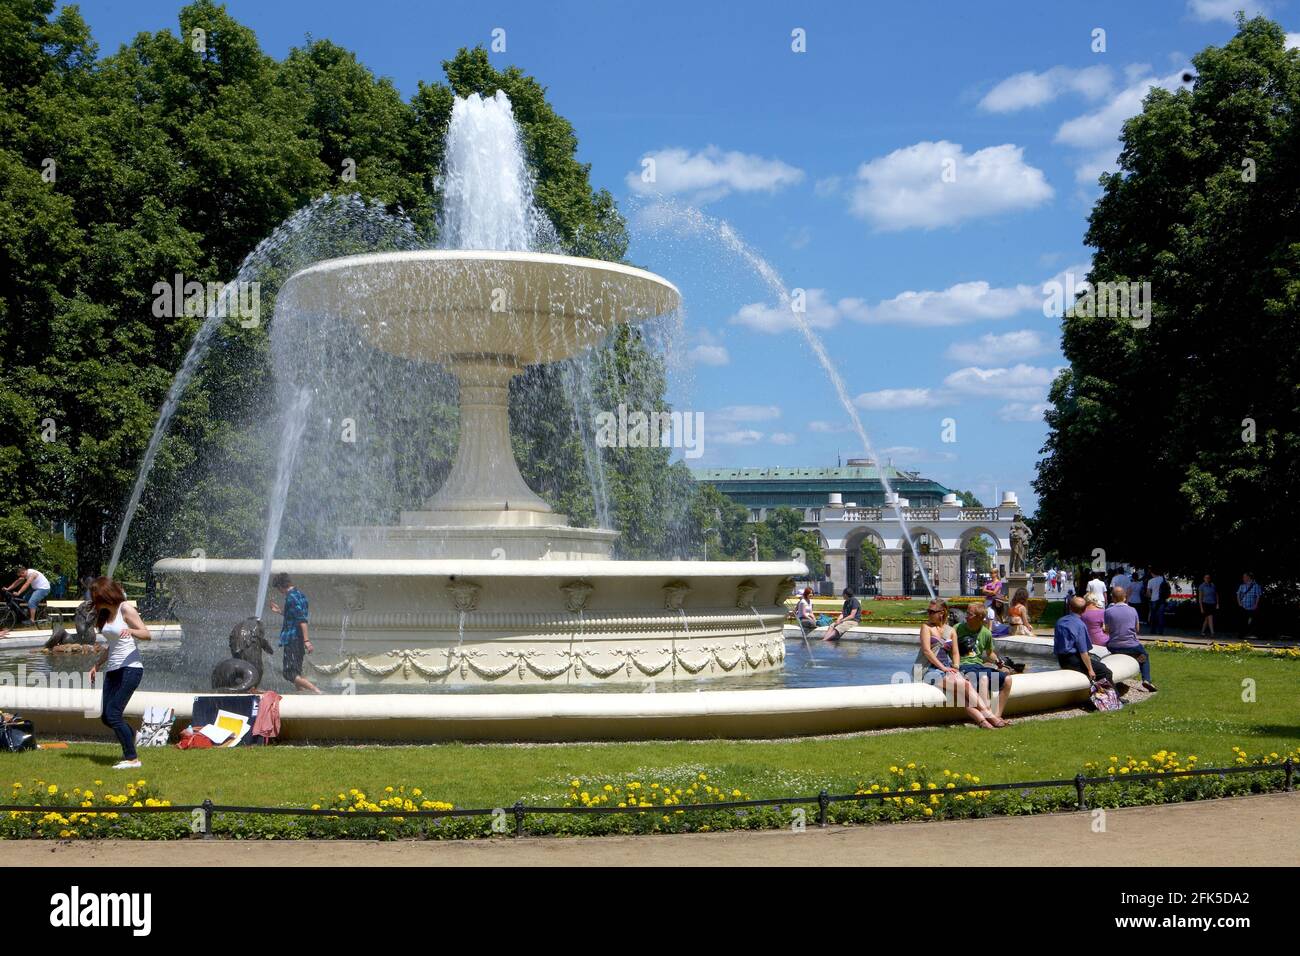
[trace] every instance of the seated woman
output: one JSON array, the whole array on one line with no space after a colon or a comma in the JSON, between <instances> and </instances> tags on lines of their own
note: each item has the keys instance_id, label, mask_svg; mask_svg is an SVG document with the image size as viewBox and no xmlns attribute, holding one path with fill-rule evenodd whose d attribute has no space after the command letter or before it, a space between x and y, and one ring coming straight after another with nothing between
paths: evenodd
<instances>
[{"instance_id":1,"label":"seated woman","mask_svg":"<svg viewBox=\"0 0 1300 956\"><path fill-rule=\"evenodd\" d=\"M994 713L972 684L953 663L955 631L947 622L948 607L945 602L937 600L931 602L927 609L927 620L920 628L920 650L916 662L923 670L922 680L943 690L947 698L963 706L969 717L981 728L992 729L1006 726L1007 722Z\"/></svg>"},{"instance_id":2,"label":"seated woman","mask_svg":"<svg viewBox=\"0 0 1300 956\"><path fill-rule=\"evenodd\" d=\"M1104 629L1104 598L1100 593L1090 590L1085 595L1085 609L1082 615L1083 622L1087 626L1089 640L1093 646L1106 646L1109 638Z\"/></svg>"},{"instance_id":3,"label":"seated woman","mask_svg":"<svg viewBox=\"0 0 1300 956\"><path fill-rule=\"evenodd\" d=\"M1013 636L1032 636L1034 632L1030 620L1030 616L1027 608L1028 594L1026 589L1020 588L1015 593L1009 615L1010 628L1009 633Z\"/></svg>"},{"instance_id":4,"label":"seated woman","mask_svg":"<svg viewBox=\"0 0 1300 956\"><path fill-rule=\"evenodd\" d=\"M794 613L795 618L805 636L812 632L817 626L816 618L813 612L812 597L813 593L811 587L806 587L802 593L796 605Z\"/></svg>"}]
</instances>

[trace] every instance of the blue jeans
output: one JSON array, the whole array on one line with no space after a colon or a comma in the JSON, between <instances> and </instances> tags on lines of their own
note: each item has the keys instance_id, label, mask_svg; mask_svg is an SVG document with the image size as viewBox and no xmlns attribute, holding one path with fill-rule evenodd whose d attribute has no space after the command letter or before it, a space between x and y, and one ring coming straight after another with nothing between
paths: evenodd
<instances>
[{"instance_id":1,"label":"blue jeans","mask_svg":"<svg viewBox=\"0 0 1300 956\"><path fill-rule=\"evenodd\" d=\"M124 759L133 760L137 758L134 734L124 717L124 710L140 683L143 675L143 667L124 667L103 673L104 682L101 721L113 731L121 745Z\"/></svg>"},{"instance_id":2,"label":"blue jeans","mask_svg":"<svg viewBox=\"0 0 1300 956\"><path fill-rule=\"evenodd\" d=\"M1142 680L1149 683L1151 679L1150 658L1140 642L1135 645L1120 647L1116 647L1112 645L1107 645L1107 649L1113 654L1121 654L1132 657L1138 661Z\"/></svg>"},{"instance_id":3,"label":"blue jeans","mask_svg":"<svg viewBox=\"0 0 1300 956\"><path fill-rule=\"evenodd\" d=\"M41 601L43 601L50 592L48 588L43 589L33 589L30 593L27 602L28 607L33 610L37 609Z\"/></svg>"},{"instance_id":4,"label":"blue jeans","mask_svg":"<svg viewBox=\"0 0 1300 956\"><path fill-rule=\"evenodd\" d=\"M1151 606L1149 623L1154 635L1164 635L1164 619L1166 602L1162 600L1156 600Z\"/></svg>"}]
</instances>

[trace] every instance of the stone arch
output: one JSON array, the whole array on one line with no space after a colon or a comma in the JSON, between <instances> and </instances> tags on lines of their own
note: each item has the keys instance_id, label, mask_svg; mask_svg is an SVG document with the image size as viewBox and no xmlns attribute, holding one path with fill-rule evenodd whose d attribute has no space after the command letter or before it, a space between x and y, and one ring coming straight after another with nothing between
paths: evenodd
<instances>
[{"instance_id":1,"label":"stone arch","mask_svg":"<svg viewBox=\"0 0 1300 956\"><path fill-rule=\"evenodd\" d=\"M968 556L971 552L968 545L977 537L986 536L992 540L994 547L994 564L997 565L997 555L1004 549L1000 537L986 526L978 525L964 530L957 542L959 555L959 570L958 593L964 596L973 596L979 593L980 582L972 572L974 571Z\"/></svg>"},{"instance_id":2,"label":"stone arch","mask_svg":"<svg viewBox=\"0 0 1300 956\"><path fill-rule=\"evenodd\" d=\"M909 525L907 530L916 551L905 541L901 541L901 581L903 594L912 595L927 595L925 581L929 580L931 587L944 584L940 578L940 560L943 547L942 536L925 525ZM917 564L917 555L920 555L920 568ZM919 572L924 567L924 576Z\"/></svg>"},{"instance_id":3,"label":"stone arch","mask_svg":"<svg viewBox=\"0 0 1300 956\"><path fill-rule=\"evenodd\" d=\"M879 594L886 546L885 540L880 532L870 525L864 525L853 528L844 538L845 554L846 585L853 589L854 593L869 594ZM882 566L873 572L863 568L861 561L861 547L869 539L874 542L882 561Z\"/></svg>"}]
</instances>

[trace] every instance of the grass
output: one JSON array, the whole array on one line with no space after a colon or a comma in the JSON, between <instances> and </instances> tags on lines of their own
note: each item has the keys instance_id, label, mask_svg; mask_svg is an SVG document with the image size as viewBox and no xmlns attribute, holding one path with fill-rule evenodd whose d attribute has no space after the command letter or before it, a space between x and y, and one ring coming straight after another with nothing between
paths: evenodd
<instances>
[{"instance_id":1,"label":"grass","mask_svg":"<svg viewBox=\"0 0 1300 956\"><path fill-rule=\"evenodd\" d=\"M862 736L764 742L726 741L551 745L285 746L231 750L183 751L172 748L143 751L144 769L126 775L110 770L120 751L109 744L75 744L66 749L14 755L7 760L8 782L43 780L65 787L119 784L118 776L146 778L153 792L175 803L199 802L206 797L222 804L307 805L325 795L356 787L371 792L402 784L421 787L430 798L465 807L507 806L520 797L561 802L569 780L651 779L705 770L713 781L757 797L844 789L908 762L978 774L985 783L1075 775L1086 762L1130 755L1142 758L1162 749L1197 755L1203 767L1232 765L1234 744L1251 754L1290 751L1300 733L1300 711L1294 694L1300 663L1256 654L1214 654L1198 651L1159 650L1152 652L1154 675L1162 691L1145 703L1114 713L1059 720L1026 720L996 733L954 725ZM1253 687L1254 703L1242 699L1248 687Z\"/></svg>"}]
</instances>

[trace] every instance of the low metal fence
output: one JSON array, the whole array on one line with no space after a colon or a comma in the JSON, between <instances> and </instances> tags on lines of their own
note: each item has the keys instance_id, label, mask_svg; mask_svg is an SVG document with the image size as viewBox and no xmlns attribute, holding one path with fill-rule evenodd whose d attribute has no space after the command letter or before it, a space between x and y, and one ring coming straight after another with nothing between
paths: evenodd
<instances>
[{"instance_id":1,"label":"low metal fence","mask_svg":"<svg viewBox=\"0 0 1300 956\"><path fill-rule=\"evenodd\" d=\"M219 814L320 817L343 819L387 818L424 819L513 816L515 837L523 836L528 815L633 814L664 811L665 807L619 806L556 806L530 805L521 799L508 806L438 810L388 810L374 811L225 805L207 799L197 804L134 807L128 806L83 807L0 804L0 812L65 812L79 814L141 814L164 813L190 814L197 823L193 831L209 838L213 836L213 819ZM1295 762L1290 757L1279 763L1226 768L1205 768L1091 777L1081 774L1070 778L1002 783L983 783L915 792L949 797L977 792L1074 788L1077 810L1087 810L1087 787L1107 784L1147 782L1202 776L1229 776L1283 772L1285 793L1294 790ZM824 789L816 795L766 798L671 806L672 811L692 812L817 805L817 826L828 827L830 806L837 803L864 803L889 800L912 793L907 791L834 794Z\"/></svg>"}]
</instances>

